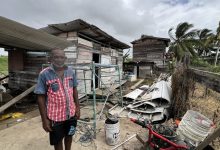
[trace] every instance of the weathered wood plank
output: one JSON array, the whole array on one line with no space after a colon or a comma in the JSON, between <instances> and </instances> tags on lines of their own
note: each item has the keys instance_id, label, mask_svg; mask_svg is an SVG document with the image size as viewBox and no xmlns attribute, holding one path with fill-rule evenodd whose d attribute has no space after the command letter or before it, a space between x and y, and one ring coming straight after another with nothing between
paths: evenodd
<instances>
[{"instance_id":1,"label":"weathered wood plank","mask_svg":"<svg viewBox=\"0 0 220 150\"><path fill-rule=\"evenodd\" d=\"M143 79L142 79L139 81L130 88L131 90L135 90L133 89L137 88L137 86L138 86L145 80Z\"/></svg>"},{"instance_id":2,"label":"weathered wood plank","mask_svg":"<svg viewBox=\"0 0 220 150\"><path fill-rule=\"evenodd\" d=\"M195 150L202 150L203 149L208 145L215 139L220 136L220 128L219 128L215 130L213 134L210 135L196 147Z\"/></svg>"},{"instance_id":3,"label":"weathered wood plank","mask_svg":"<svg viewBox=\"0 0 220 150\"><path fill-rule=\"evenodd\" d=\"M34 85L19 95L11 100L7 103L0 107L0 113L4 111L6 109L20 100L27 95L33 91L36 85L37 84Z\"/></svg>"},{"instance_id":4,"label":"weathered wood plank","mask_svg":"<svg viewBox=\"0 0 220 150\"><path fill-rule=\"evenodd\" d=\"M92 42L89 41L78 37L78 43L92 48L93 46Z\"/></svg>"}]
</instances>

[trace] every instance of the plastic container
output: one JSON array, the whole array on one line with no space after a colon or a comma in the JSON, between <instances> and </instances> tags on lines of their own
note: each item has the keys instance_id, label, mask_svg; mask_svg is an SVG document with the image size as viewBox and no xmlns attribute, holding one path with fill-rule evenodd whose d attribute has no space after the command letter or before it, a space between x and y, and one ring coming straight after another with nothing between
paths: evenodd
<instances>
[{"instance_id":1,"label":"plastic container","mask_svg":"<svg viewBox=\"0 0 220 150\"><path fill-rule=\"evenodd\" d=\"M213 126L213 122L203 115L198 112L190 110L188 110L184 116L179 124L179 126L177 130L177 134L184 136L193 146L198 146L198 144L202 141L212 132Z\"/></svg>"},{"instance_id":2,"label":"plastic container","mask_svg":"<svg viewBox=\"0 0 220 150\"><path fill-rule=\"evenodd\" d=\"M114 119L107 118L109 119L106 119L105 124L105 134L106 142L107 144L112 146L117 144L119 142L120 138L120 124L118 120L119 119L114 118Z\"/></svg>"}]
</instances>

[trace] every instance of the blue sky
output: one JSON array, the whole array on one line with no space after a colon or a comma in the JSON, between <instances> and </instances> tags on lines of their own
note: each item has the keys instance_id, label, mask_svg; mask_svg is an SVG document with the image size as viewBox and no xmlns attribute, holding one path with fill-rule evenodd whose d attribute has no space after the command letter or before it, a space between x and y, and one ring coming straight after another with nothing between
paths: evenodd
<instances>
[{"instance_id":1,"label":"blue sky","mask_svg":"<svg viewBox=\"0 0 220 150\"><path fill-rule=\"evenodd\" d=\"M181 22L185 22L186 21L193 24L197 29L208 28L215 31L220 20L220 0L37 0L9 0L5 1L1 1L0 10L0 15L35 28L40 28L46 26L49 24L66 22L80 18L88 22L97 26L116 38L128 44L132 41L139 38L143 34L164 37L168 37L168 33L169 28L174 27Z\"/></svg>"}]
</instances>

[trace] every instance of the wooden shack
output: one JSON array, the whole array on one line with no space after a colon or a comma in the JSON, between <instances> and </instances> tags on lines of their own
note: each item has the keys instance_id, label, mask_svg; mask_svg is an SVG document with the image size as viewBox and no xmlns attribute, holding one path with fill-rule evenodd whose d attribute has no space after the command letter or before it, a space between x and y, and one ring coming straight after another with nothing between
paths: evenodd
<instances>
[{"instance_id":1,"label":"wooden shack","mask_svg":"<svg viewBox=\"0 0 220 150\"><path fill-rule=\"evenodd\" d=\"M97 27L86 22L80 19L78 19L65 23L55 24L51 24L44 28L39 29L41 30L67 40L73 43L73 46L69 47L65 49L65 53L68 59L66 63L75 65L80 64L87 64L93 62L101 64L111 65L119 65L122 75L123 57L123 50L131 47L126 44L121 42ZM105 73L103 72L108 72L109 76L111 73L109 72L113 72L116 70L108 69L102 69L97 73L99 77L100 75ZM78 91L82 91L86 88L83 81L79 81L78 87ZM87 92L91 92L91 80L86 81ZM97 78L95 85L96 89L100 87L100 82ZM88 72L85 74L85 78L91 78L91 72ZM103 82L110 82L110 78L106 76ZM78 71L77 73L77 77L82 77L82 72ZM108 83L107 87L111 84Z\"/></svg>"},{"instance_id":2,"label":"wooden shack","mask_svg":"<svg viewBox=\"0 0 220 150\"><path fill-rule=\"evenodd\" d=\"M139 77L143 78L147 76L145 75L150 75L153 69L153 66L150 64L154 63L156 66L157 67L163 67L165 59L165 56L166 48L168 45L170 41L170 39L166 38L157 37L145 35L142 35L140 39L134 40L136 41L131 42L133 45L133 62L135 62L138 64L143 64L136 69L138 74L138 78Z\"/></svg>"},{"instance_id":3,"label":"wooden shack","mask_svg":"<svg viewBox=\"0 0 220 150\"><path fill-rule=\"evenodd\" d=\"M48 54L52 49L59 48L63 49L72 45L72 43L52 35L24 25L20 23L13 21L3 17L0 17L0 47L5 48L8 52L8 72L9 76L8 85L10 89L17 90L25 90L31 86L36 83L38 75L42 68L42 64L48 63Z\"/></svg>"}]
</instances>

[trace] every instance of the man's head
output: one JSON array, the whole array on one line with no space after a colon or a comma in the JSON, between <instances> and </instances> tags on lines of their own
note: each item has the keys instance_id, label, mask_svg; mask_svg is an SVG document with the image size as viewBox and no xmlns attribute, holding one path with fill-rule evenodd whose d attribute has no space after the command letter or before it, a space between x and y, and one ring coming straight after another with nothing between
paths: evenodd
<instances>
[{"instance_id":1,"label":"man's head","mask_svg":"<svg viewBox=\"0 0 220 150\"><path fill-rule=\"evenodd\" d=\"M64 51L61 49L55 49L51 51L51 61L54 66L59 68L64 66L64 61L65 63L66 57Z\"/></svg>"}]
</instances>

